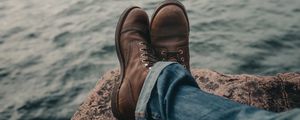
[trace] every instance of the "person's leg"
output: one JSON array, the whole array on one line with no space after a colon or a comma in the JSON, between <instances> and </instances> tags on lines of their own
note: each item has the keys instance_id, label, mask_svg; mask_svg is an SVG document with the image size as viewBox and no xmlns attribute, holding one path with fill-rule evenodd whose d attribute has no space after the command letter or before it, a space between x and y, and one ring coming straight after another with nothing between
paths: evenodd
<instances>
[{"instance_id":1,"label":"person's leg","mask_svg":"<svg viewBox=\"0 0 300 120\"><path fill-rule=\"evenodd\" d=\"M185 69L179 64L174 63L170 63L158 62L153 66L146 79L140 95L136 110L136 119L152 119L175 120L197 120L201 119L214 120L221 120L242 119L240 120L249 119L257 120L282 119L300 119L300 110L298 109L291 111L283 113L275 113L263 110L234 102L224 98L207 93L201 90L189 72Z\"/></svg>"}]
</instances>

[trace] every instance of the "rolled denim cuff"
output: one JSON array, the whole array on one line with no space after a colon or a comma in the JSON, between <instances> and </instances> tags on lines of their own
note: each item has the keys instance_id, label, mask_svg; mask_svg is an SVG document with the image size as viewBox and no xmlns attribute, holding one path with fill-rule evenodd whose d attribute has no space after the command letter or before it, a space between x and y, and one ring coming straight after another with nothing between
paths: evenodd
<instances>
[{"instance_id":1,"label":"rolled denim cuff","mask_svg":"<svg viewBox=\"0 0 300 120\"><path fill-rule=\"evenodd\" d=\"M135 116L136 120L146 120L147 109L147 105L150 99L151 95L151 93L155 85L160 74L166 66L176 63L174 62L158 62L154 64L154 65L150 70L146 78L141 91L139 97L136 108L135 112Z\"/></svg>"}]
</instances>

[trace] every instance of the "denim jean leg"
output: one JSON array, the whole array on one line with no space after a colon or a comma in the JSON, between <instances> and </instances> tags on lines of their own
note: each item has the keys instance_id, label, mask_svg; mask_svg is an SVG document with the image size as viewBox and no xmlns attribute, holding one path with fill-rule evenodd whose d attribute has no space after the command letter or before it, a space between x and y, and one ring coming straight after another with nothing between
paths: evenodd
<instances>
[{"instance_id":1,"label":"denim jean leg","mask_svg":"<svg viewBox=\"0 0 300 120\"><path fill-rule=\"evenodd\" d=\"M144 83L140 94L139 97L136 108L135 113L136 120L146 120L147 116L147 105L149 101L150 97L156 83L157 79L159 76L161 72L167 66L171 64L176 64L173 62L157 62L150 70L146 78Z\"/></svg>"},{"instance_id":2,"label":"denim jean leg","mask_svg":"<svg viewBox=\"0 0 300 120\"><path fill-rule=\"evenodd\" d=\"M149 96L142 104L138 104L137 111L138 108L142 108L144 114L137 118L144 120L144 119L151 120L230 120L234 119L241 120L267 120L280 118L280 120L289 119L299 119L299 109L297 109L283 113L275 113L263 110L245 105L217 96L207 93L201 90L192 76L188 71L179 64L168 64L160 63L160 69L152 69L147 76L146 81L151 81L151 87L147 88L145 86L146 83L144 83L145 90L141 92L140 96ZM156 72L156 75L150 73L152 72ZM139 102L143 100L139 98Z\"/></svg>"}]
</instances>

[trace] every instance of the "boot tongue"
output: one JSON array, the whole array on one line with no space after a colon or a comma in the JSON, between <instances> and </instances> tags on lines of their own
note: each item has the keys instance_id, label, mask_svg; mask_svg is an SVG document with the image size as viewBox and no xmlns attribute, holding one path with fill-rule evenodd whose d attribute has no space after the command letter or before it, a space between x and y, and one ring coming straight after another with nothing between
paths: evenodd
<instances>
[{"instance_id":1,"label":"boot tongue","mask_svg":"<svg viewBox=\"0 0 300 120\"><path fill-rule=\"evenodd\" d=\"M178 61L178 55L177 57L178 53L177 51L169 51L167 52L166 52L168 60L173 61Z\"/></svg>"},{"instance_id":2,"label":"boot tongue","mask_svg":"<svg viewBox=\"0 0 300 120\"><path fill-rule=\"evenodd\" d=\"M168 61L175 61L176 63L177 59L173 57L172 57L168 59L170 60Z\"/></svg>"}]
</instances>

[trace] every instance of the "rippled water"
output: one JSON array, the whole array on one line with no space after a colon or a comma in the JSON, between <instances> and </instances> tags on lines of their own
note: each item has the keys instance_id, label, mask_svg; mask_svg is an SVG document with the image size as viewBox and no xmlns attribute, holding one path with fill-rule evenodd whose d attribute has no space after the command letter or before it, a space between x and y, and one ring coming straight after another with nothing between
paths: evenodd
<instances>
[{"instance_id":1,"label":"rippled water","mask_svg":"<svg viewBox=\"0 0 300 120\"><path fill-rule=\"evenodd\" d=\"M131 5L138 5L144 8L150 16L160 1L133 1L75 0L0 0L0 107L0 119L69 119L90 90L95 84L98 78L107 70L118 66L114 45L114 31L119 16L124 9ZM300 71L300 0L229 0L225 1L215 0L190 0L182 2L187 8L191 26L190 47L192 68L207 68L226 73L245 73L271 75L278 72L295 71Z\"/></svg>"}]
</instances>

